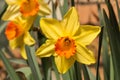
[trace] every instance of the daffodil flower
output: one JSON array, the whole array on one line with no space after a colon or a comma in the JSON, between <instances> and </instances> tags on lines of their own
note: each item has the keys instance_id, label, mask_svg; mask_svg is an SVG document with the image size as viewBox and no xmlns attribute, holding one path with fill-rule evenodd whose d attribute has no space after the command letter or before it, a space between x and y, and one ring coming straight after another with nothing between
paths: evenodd
<instances>
[{"instance_id":1,"label":"daffodil flower","mask_svg":"<svg viewBox=\"0 0 120 80\"><path fill-rule=\"evenodd\" d=\"M8 7L2 18L4 20L13 20L15 17L20 16L21 16L21 15L25 17L29 17L38 15L43 16L50 14L51 11L46 3L42 0L5 0L8 5Z\"/></svg>"},{"instance_id":2,"label":"daffodil flower","mask_svg":"<svg viewBox=\"0 0 120 80\"><path fill-rule=\"evenodd\" d=\"M46 42L37 49L36 54L38 56L42 58L43 57L49 57L53 55L54 57L55 63L59 72L61 73L65 73L71 66L76 61L77 61L84 64L90 64L95 63L95 59L93 54L90 50L86 48L86 45L89 45L96 37L100 32L100 30L101 30L99 26L81 25L79 24L77 11L76 10L73 6L67 13L62 21L59 21L55 19L43 18L40 21L40 27L43 33L46 37L47 38Z\"/></svg>"},{"instance_id":3,"label":"daffodil flower","mask_svg":"<svg viewBox=\"0 0 120 80\"><path fill-rule=\"evenodd\" d=\"M34 44L35 44L35 42L33 38L31 36L28 31L30 28L33 22L32 23L33 19L34 18L25 19L22 17L17 17L12 21L10 21L7 25L5 32L5 34L7 38L9 41L10 46L12 49L19 48L20 48L21 54L24 59L27 59L26 55L25 46L26 45L30 46Z\"/></svg>"}]
</instances>

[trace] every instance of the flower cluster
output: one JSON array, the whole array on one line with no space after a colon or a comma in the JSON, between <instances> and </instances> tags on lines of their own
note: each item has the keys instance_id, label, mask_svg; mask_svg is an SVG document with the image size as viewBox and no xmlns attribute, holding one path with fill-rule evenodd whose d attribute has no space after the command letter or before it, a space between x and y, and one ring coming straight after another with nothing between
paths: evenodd
<instances>
[{"instance_id":1,"label":"flower cluster","mask_svg":"<svg viewBox=\"0 0 120 80\"><path fill-rule=\"evenodd\" d=\"M43 33L47 39L45 43L40 46L36 51L36 56L43 57L47 57L54 56L55 63L59 72L61 73L65 73L74 63L76 61L77 61L84 64L90 64L95 63L95 60L93 52L88 49L87 48L86 46L90 44L96 37L100 32L100 30L101 30L99 26L84 25L80 25L78 18L78 15L76 10L75 7L71 7L65 15L63 19L63 20L60 21L55 19L49 18L41 18L40 21L40 27ZM30 46L35 44L35 40L33 39L29 33L29 31L34 21L37 16L38 15L42 16L49 15L51 11L47 5L43 0L6 0L8 7L5 13L2 18L4 20L8 20L9 22L6 28L5 34L9 41L10 45L10 47L14 49L14 48L19 47L21 51L21 55L22 55L24 59L27 59L25 48L24 49L25 45L29 45Z\"/></svg>"},{"instance_id":2,"label":"flower cluster","mask_svg":"<svg viewBox=\"0 0 120 80\"><path fill-rule=\"evenodd\" d=\"M6 2L8 5L8 7L2 18L4 20L9 21L9 22L6 29L5 33L7 38L8 38L9 42L11 48L14 49L18 47L20 48L21 54L23 57L23 58L27 59L26 55L25 46L25 45L29 45L30 46L34 44L35 44L35 40L33 39L29 33L30 28L31 28L34 21L37 15L43 16L48 15L52 12L51 11L46 3L42 0L6 0Z\"/></svg>"}]
</instances>

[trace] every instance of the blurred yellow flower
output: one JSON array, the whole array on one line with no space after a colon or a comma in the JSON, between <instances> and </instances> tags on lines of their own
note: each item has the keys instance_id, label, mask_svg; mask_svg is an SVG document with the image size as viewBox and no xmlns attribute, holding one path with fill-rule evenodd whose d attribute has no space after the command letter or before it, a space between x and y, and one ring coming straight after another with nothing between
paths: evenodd
<instances>
[{"instance_id":1,"label":"blurred yellow flower","mask_svg":"<svg viewBox=\"0 0 120 80\"><path fill-rule=\"evenodd\" d=\"M37 14L41 16L49 15L51 12L51 11L48 6L47 3L46 3L42 0L5 0L8 5L8 7L2 18L4 20L12 20L16 17L19 16L23 15L21 16L27 17L36 16Z\"/></svg>"},{"instance_id":2,"label":"blurred yellow flower","mask_svg":"<svg viewBox=\"0 0 120 80\"><path fill-rule=\"evenodd\" d=\"M42 57L50 57L52 54L55 58L55 63L57 67L59 72L61 73L65 73L71 66L75 61L76 60L81 63L86 64L90 64L95 63L95 59L93 54L90 50L86 48L86 45L89 45L96 37L100 32L101 30L102 29L98 26L84 25L80 25L78 19L78 15L76 10L73 6L67 13L62 21L59 21L54 19L50 19L42 18L40 21L40 27L43 33L47 38L46 42L41 46L37 49L36 54L37 56Z\"/></svg>"},{"instance_id":3,"label":"blurred yellow flower","mask_svg":"<svg viewBox=\"0 0 120 80\"><path fill-rule=\"evenodd\" d=\"M9 41L10 47L13 48L11 49L20 48L21 54L24 59L27 59L26 55L25 46L25 45L29 45L30 46L34 44L35 44L35 42L33 38L31 36L28 31L30 28L32 24L33 18L25 19L22 17L16 17L14 20L9 22L6 28L5 33L6 36Z\"/></svg>"}]
</instances>

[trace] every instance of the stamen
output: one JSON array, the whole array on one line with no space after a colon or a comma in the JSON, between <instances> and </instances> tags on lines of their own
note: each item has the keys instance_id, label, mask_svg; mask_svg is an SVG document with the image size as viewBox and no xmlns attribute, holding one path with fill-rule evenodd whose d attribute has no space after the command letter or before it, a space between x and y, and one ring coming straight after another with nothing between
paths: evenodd
<instances>
[{"instance_id":1,"label":"stamen","mask_svg":"<svg viewBox=\"0 0 120 80\"><path fill-rule=\"evenodd\" d=\"M11 21L12 22L9 22L5 31L6 36L8 40L11 40L19 36L23 33L23 28L17 24Z\"/></svg>"},{"instance_id":2,"label":"stamen","mask_svg":"<svg viewBox=\"0 0 120 80\"><path fill-rule=\"evenodd\" d=\"M64 57L69 58L75 54L76 50L75 51L76 48L74 40L68 37L60 37L62 38L58 39L55 45L55 52L60 56L66 56Z\"/></svg>"},{"instance_id":3,"label":"stamen","mask_svg":"<svg viewBox=\"0 0 120 80\"><path fill-rule=\"evenodd\" d=\"M21 5L20 8L20 12L24 15L22 16L28 17L29 16L33 16L37 14L39 10L39 5L38 0L24 0Z\"/></svg>"}]
</instances>

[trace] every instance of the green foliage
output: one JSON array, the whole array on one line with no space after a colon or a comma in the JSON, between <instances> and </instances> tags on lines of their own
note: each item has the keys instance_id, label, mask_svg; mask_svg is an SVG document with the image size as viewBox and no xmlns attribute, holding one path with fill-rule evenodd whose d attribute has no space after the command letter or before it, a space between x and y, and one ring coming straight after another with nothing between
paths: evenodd
<instances>
[{"instance_id":1,"label":"green foliage","mask_svg":"<svg viewBox=\"0 0 120 80\"><path fill-rule=\"evenodd\" d=\"M10 63L7 58L6 58L4 53L3 50L0 50L0 60L1 58L6 68L8 73L11 80L20 80L18 76Z\"/></svg>"},{"instance_id":2,"label":"green foliage","mask_svg":"<svg viewBox=\"0 0 120 80\"><path fill-rule=\"evenodd\" d=\"M119 28L117 20L115 14L113 10L113 8L110 2L108 1L106 1L107 6L109 11L109 19L105 11L104 9L103 12L104 20L105 22L104 23L106 28L109 39L111 51L112 60L113 60L114 75L115 75L114 79L116 80L120 80L120 75L119 77L120 73L120 67L119 69L120 66L119 61L120 51L119 46L120 48L120 33L119 35L120 31L119 33Z\"/></svg>"}]
</instances>

